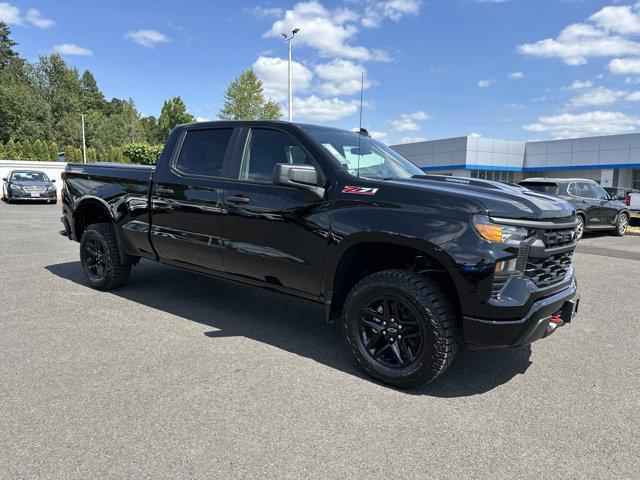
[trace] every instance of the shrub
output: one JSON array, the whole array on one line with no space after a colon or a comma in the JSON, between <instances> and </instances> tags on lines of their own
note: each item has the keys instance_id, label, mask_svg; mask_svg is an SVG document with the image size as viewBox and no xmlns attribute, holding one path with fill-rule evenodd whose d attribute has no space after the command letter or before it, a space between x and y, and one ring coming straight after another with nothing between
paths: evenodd
<instances>
[{"instance_id":1,"label":"shrub","mask_svg":"<svg viewBox=\"0 0 640 480\"><path fill-rule=\"evenodd\" d=\"M130 163L151 165L155 165L158 156L162 149L162 145L134 144L127 144L122 149L122 154L129 159Z\"/></svg>"}]
</instances>

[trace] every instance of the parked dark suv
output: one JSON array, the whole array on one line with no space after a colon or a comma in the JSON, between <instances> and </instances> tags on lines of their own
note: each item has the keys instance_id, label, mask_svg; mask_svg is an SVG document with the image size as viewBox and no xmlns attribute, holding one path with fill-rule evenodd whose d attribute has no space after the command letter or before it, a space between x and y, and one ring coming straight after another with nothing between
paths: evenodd
<instances>
[{"instance_id":1,"label":"parked dark suv","mask_svg":"<svg viewBox=\"0 0 640 480\"><path fill-rule=\"evenodd\" d=\"M628 207L622 202L613 197L602 187L592 180L576 178L570 179L536 178L532 178L520 181L519 185L538 192L557 196L573 205L576 210L577 216L580 222L576 230L578 239L582 237L585 230L611 230L614 235L622 236L626 233L629 223L630 213Z\"/></svg>"}]
</instances>

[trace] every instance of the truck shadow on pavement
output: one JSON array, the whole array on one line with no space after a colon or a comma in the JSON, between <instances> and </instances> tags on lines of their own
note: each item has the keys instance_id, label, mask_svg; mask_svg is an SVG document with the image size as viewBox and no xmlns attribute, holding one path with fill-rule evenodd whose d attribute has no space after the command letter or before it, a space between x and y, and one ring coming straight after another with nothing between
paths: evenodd
<instances>
[{"instance_id":1,"label":"truck shadow on pavement","mask_svg":"<svg viewBox=\"0 0 640 480\"><path fill-rule=\"evenodd\" d=\"M289 352L309 358L333 368L370 381L352 362L343 343L339 325L325 323L322 306L267 290L242 285L180 269L143 261L139 267L133 269L129 283L118 290L96 294L113 295L213 328L203 334L214 340L226 337L241 336L271 345ZM462 350L448 371L430 385L405 393L441 397L462 397L485 393L507 382L517 375L525 372L530 364L531 350L529 346L515 349L478 351ZM45 266L47 270L57 276L89 288L79 261Z\"/></svg>"}]
</instances>

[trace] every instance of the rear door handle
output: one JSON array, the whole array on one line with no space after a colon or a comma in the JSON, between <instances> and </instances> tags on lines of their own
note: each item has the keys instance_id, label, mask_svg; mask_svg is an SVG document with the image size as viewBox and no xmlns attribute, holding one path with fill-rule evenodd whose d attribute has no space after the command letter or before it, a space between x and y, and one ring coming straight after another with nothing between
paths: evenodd
<instances>
[{"instance_id":1,"label":"rear door handle","mask_svg":"<svg viewBox=\"0 0 640 480\"><path fill-rule=\"evenodd\" d=\"M161 196L167 196L175 194L173 189L157 187L155 190L156 195Z\"/></svg>"},{"instance_id":2,"label":"rear door handle","mask_svg":"<svg viewBox=\"0 0 640 480\"><path fill-rule=\"evenodd\" d=\"M245 204L250 202L250 198L240 195L231 195L233 196L229 196L226 198L227 202L242 204Z\"/></svg>"}]
</instances>

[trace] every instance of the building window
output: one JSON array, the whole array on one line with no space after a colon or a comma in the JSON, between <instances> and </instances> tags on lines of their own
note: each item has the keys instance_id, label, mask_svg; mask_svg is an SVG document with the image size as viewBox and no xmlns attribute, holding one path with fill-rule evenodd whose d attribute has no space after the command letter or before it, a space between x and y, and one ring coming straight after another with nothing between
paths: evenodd
<instances>
[{"instance_id":1,"label":"building window","mask_svg":"<svg viewBox=\"0 0 640 480\"><path fill-rule=\"evenodd\" d=\"M471 178L475 178L514 183L514 171L487 170L471 170Z\"/></svg>"},{"instance_id":2,"label":"building window","mask_svg":"<svg viewBox=\"0 0 640 480\"><path fill-rule=\"evenodd\" d=\"M633 172L633 188L636 189L640 189L640 169L634 169Z\"/></svg>"}]
</instances>

